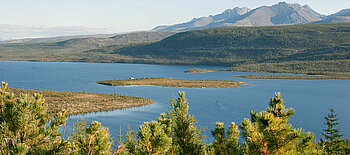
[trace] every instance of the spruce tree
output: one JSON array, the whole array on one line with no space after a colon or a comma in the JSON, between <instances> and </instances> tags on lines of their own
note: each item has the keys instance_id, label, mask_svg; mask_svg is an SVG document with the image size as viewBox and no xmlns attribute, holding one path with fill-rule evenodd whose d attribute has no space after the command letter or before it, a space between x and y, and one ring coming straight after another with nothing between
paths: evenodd
<instances>
[{"instance_id":1,"label":"spruce tree","mask_svg":"<svg viewBox=\"0 0 350 155\"><path fill-rule=\"evenodd\" d=\"M342 147L341 149L342 143L342 138L341 140L342 135L339 130L335 127L340 123L336 122L339 120L336 116L338 116L334 113L334 109L332 108L331 107L330 112L325 118L327 127L322 134L325 138L324 142L325 152L327 152L329 154L340 154L342 151Z\"/></svg>"}]
</instances>

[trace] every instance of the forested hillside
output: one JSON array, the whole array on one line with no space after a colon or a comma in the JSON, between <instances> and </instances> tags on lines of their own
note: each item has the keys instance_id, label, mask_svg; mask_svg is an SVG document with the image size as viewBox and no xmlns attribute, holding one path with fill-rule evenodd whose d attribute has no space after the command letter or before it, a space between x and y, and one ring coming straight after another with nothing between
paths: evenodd
<instances>
[{"instance_id":1,"label":"forested hillside","mask_svg":"<svg viewBox=\"0 0 350 155\"><path fill-rule=\"evenodd\" d=\"M161 63L188 64L222 65L229 66L234 66L233 70L248 71L289 72L305 73L318 74L323 74L323 72L349 72L350 58L350 23L342 23L340 24L315 24L284 26L252 27L235 27L217 28L184 32L172 36L155 43L115 49L113 53L117 54L139 58L143 58L148 61L152 58L154 62ZM278 68L278 65L283 65L285 69ZM301 65L301 67L295 68L296 65Z\"/></svg>"}]
</instances>

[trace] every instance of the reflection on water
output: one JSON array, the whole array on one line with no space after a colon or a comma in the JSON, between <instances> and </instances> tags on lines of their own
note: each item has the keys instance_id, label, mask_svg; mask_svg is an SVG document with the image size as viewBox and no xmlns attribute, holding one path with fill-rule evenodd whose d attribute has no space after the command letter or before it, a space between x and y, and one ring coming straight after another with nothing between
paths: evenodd
<instances>
[{"instance_id":1,"label":"reflection on water","mask_svg":"<svg viewBox=\"0 0 350 155\"><path fill-rule=\"evenodd\" d=\"M324 116L326 116L330 107L333 107L339 118L341 132L346 136L350 136L350 116L348 115L350 110L350 80L286 80L280 79L276 80L270 79L243 79L234 77L235 75L256 74L260 73L221 72L200 73L184 73L184 71L192 68L223 69L226 67L190 66L154 65L138 64L83 63L68 63L24 62L6 61L0 63L0 80L8 82L10 87L40 90L70 91L108 93L115 93L149 98L157 102L153 104L140 107L136 107L119 110L84 114L84 119L89 122L96 120L102 122L103 125L109 127L111 132L114 137L118 136L120 128L126 132L128 124L134 131L145 121L155 120L160 114L167 111L169 107L169 102L172 97L177 96L177 91L185 91L188 100L190 104L190 113L194 115L201 127L208 127L204 133L208 136L207 141L213 141L210 132L214 127L216 121L224 122L226 127L233 121L238 124L245 118L249 118L249 114L251 110L261 111L267 107L269 98L273 96L275 91L280 91L287 107L292 107L296 110L296 114L291 118L291 122L296 129L301 127L307 131L311 131L315 133L318 139L321 138L321 133L324 126ZM114 87L95 84L96 81L112 79L126 79L130 77L140 78L149 77L166 77L184 79L235 80L244 82L253 85L246 87L220 88L180 88L149 86L140 86ZM71 129L74 122L80 119L82 115L75 115L68 118L68 129Z\"/></svg>"}]
</instances>

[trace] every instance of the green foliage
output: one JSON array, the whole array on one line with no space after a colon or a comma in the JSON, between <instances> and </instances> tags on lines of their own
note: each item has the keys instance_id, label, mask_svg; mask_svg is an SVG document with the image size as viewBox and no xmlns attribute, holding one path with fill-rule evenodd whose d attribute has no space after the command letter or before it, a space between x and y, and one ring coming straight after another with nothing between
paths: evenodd
<instances>
[{"instance_id":1,"label":"green foliage","mask_svg":"<svg viewBox=\"0 0 350 155\"><path fill-rule=\"evenodd\" d=\"M195 121L194 117L188 114L189 106L187 101L185 97L185 93L183 92L179 92L179 97L176 101L176 102L171 103L173 108L170 113L171 116L170 116L173 121L173 139L174 143L179 150L178 150L180 154L203 154L205 147L202 141L200 136L201 130L195 125Z\"/></svg>"},{"instance_id":2,"label":"green foliage","mask_svg":"<svg viewBox=\"0 0 350 155\"><path fill-rule=\"evenodd\" d=\"M179 92L179 98L175 101L171 102L171 108L168 112L167 117L163 112L157 121L146 122L141 127L140 125L137 138L138 140L135 139L135 133L129 130L126 135L126 142L122 141L117 150L119 154L166 154L206 154L205 145L200 135L201 131L195 124L195 118L187 113L189 108L188 103L186 100L184 92Z\"/></svg>"},{"instance_id":3,"label":"green foliage","mask_svg":"<svg viewBox=\"0 0 350 155\"><path fill-rule=\"evenodd\" d=\"M66 119L64 111L58 113L51 119L47 113L47 105L41 95L37 94L31 95L22 95L16 99L14 94L6 92L7 83L3 82L0 93L1 97L0 114L0 154L63 154L67 151L69 143L65 141L58 130L61 126L65 125L65 121Z\"/></svg>"},{"instance_id":4,"label":"green foliage","mask_svg":"<svg viewBox=\"0 0 350 155\"><path fill-rule=\"evenodd\" d=\"M343 140L341 139L342 135L339 130L335 127L340 123L336 122L340 119L336 118L333 107L332 109L331 107L330 112L327 117L325 117L327 127L324 131L324 133L322 133L325 138L325 139L321 141L324 145L325 149L325 152L329 154L339 154L343 151L342 148L342 142Z\"/></svg>"},{"instance_id":5,"label":"green foliage","mask_svg":"<svg viewBox=\"0 0 350 155\"><path fill-rule=\"evenodd\" d=\"M85 121L77 122L69 139L64 139L64 137L66 118L66 111L58 112L52 118L48 113L48 106L40 94L29 95L23 94L18 98L15 98L15 94L6 92L7 83L3 82L0 92L1 97L0 114L0 154L110 154L112 142L110 140L110 135L107 128L102 127L100 122L92 122L87 128ZM58 130L64 126L63 135Z\"/></svg>"},{"instance_id":6,"label":"green foliage","mask_svg":"<svg viewBox=\"0 0 350 155\"><path fill-rule=\"evenodd\" d=\"M343 140L342 147L343 145L343 150L344 152L342 153L346 154L350 154L350 140L348 136L347 138Z\"/></svg>"},{"instance_id":7,"label":"green foliage","mask_svg":"<svg viewBox=\"0 0 350 155\"><path fill-rule=\"evenodd\" d=\"M115 150L115 154L121 155L136 154L136 146L138 143L137 139L136 138L136 134L138 134L134 131L130 130L130 125L128 128L127 134L126 132L125 137L126 141L125 142L122 138L121 131L120 132L120 138L118 147L116 151Z\"/></svg>"},{"instance_id":8,"label":"green foliage","mask_svg":"<svg viewBox=\"0 0 350 155\"><path fill-rule=\"evenodd\" d=\"M108 128L102 127L100 123L96 121L92 122L88 127L84 127L86 126L86 122L82 121L76 123L74 127L73 132L70 136L70 140L72 144L73 154L85 154L89 155L96 154L110 154L111 146L113 142L111 141L110 140L110 134L108 130Z\"/></svg>"},{"instance_id":9,"label":"green foliage","mask_svg":"<svg viewBox=\"0 0 350 155\"><path fill-rule=\"evenodd\" d=\"M152 121L150 122L145 122L144 125L143 125L139 127L138 140L139 138L138 144L136 147L136 154L166 154L171 148L172 142L172 138L168 136L166 132L165 131L166 126L156 121Z\"/></svg>"},{"instance_id":10,"label":"green foliage","mask_svg":"<svg viewBox=\"0 0 350 155\"><path fill-rule=\"evenodd\" d=\"M220 122L216 122L216 126L214 130L213 129L212 134L215 139L213 143L212 143L210 147L213 147L210 149L215 151L213 153L217 155L229 155L242 154L239 142L238 143L239 135L240 131L238 130L238 126L236 126L234 122L232 122L228 129L227 134L225 132L224 126L223 128L224 123Z\"/></svg>"},{"instance_id":11,"label":"green foliage","mask_svg":"<svg viewBox=\"0 0 350 155\"><path fill-rule=\"evenodd\" d=\"M308 145L312 144L313 136L311 133L306 133L299 129L294 129L291 124L288 123L288 119L294 114L294 109L285 109L285 107L279 93L276 93L275 97L270 99L269 106L266 111L263 111L259 113L251 112L251 120L245 118L240 127L242 129L243 135L246 141L244 145L246 153L251 154L269 154L294 153L302 153L300 152L295 152L297 146L306 148Z\"/></svg>"}]
</instances>

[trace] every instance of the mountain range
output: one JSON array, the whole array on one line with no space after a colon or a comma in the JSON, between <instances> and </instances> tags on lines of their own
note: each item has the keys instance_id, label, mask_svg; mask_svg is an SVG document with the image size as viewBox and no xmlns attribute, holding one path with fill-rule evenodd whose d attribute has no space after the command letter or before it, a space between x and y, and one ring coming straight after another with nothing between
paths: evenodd
<instances>
[{"instance_id":1,"label":"mountain range","mask_svg":"<svg viewBox=\"0 0 350 155\"><path fill-rule=\"evenodd\" d=\"M295 3L291 3L281 2L271 6L262 6L255 9L250 9L245 7L241 8L237 7L232 9L228 9L220 14L215 15L211 15L208 17L195 18L188 22L167 26L157 26L152 30L159 31L182 31L202 29L218 27L239 26L262 26L283 25L296 24L319 23L331 23L346 22L350 22L350 9L344 9L337 13L328 16L322 15L311 8L310 6L306 5L302 6L302 5Z\"/></svg>"}]
</instances>

